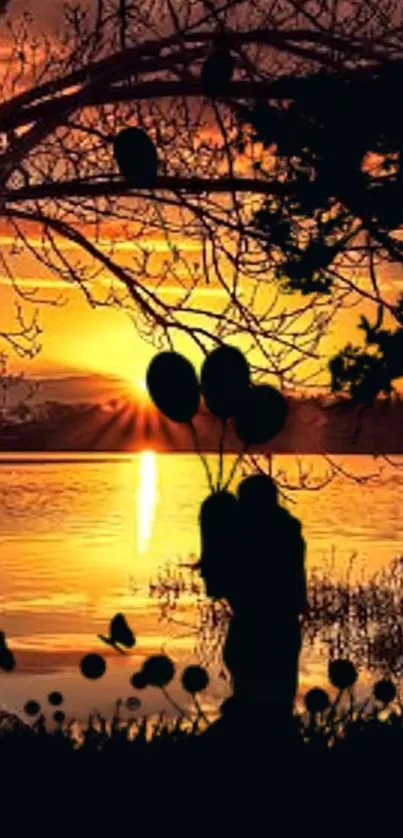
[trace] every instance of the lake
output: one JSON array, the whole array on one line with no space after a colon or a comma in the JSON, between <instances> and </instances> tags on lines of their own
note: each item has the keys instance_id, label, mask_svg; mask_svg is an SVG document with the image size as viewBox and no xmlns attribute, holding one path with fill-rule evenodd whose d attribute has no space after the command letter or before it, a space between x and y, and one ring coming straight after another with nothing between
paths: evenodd
<instances>
[{"instance_id":1,"label":"lake","mask_svg":"<svg viewBox=\"0 0 403 838\"><path fill-rule=\"evenodd\" d=\"M19 713L28 698L38 699L46 713L46 696L50 689L61 689L65 697L66 713L81 716L96 708L110 714L115 698L133 695L128 679L147 655L162 648L174 658L179 670L185 660L194 660L192 634L160 622L158 604L149 598L148 586L164 563L185 561L200 548L197 519L199 505L208 492L203 468L196 455L158 454L148 450L136 455L46 455L4 456L0 458L0 516L1 550L0 629L5 631L17 659L17 670L10 674L0 671L0 704ZM333 574L344 574L353 553L357 555L355 567L371 572L401 553L403 542L403 519L400 513L403 472L384 463L382 472L368 484L361 481L380 470L379 461L366 457L335 458L336 478L320 490L295 491L303 470L304 480L321 483L330 465L321 457L305 457L298 470L295 457L277 456L274 463L288 474L287 504L302 521L308 546L307 568L328 562L333 555ZM134 653L123 657L109 650L97 638L117 611L124 611L138 638ZM102 680L88 683L79 675L78 662L87 651L107 652L108 671ZM301 663L301 690L324 678L324 663L312 658ZM166 706L158 691L148 689L141 696L146 712ZM204 701L214 707L228 687L214 678ZM178 678L172 695L184 702ZM234 458L226 456L224 467L228 475ZM216 471L216 458L209 457L210 466ZM403 466L403 458L397 458L397 466Z\"/></svg>"}]
</instances>

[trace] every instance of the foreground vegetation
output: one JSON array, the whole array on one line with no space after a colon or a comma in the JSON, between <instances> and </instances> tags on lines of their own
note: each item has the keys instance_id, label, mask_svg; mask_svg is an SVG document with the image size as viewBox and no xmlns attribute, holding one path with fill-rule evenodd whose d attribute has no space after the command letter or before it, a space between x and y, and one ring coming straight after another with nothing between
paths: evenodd
<instances>
[{"instance_id":1,"label":"foreground vegetation","mask_svg":"<svg viewBox=\"0 0 403 838\"><path fill-rule=\"evenodd\" d=\"M344 575L338 579L331 563L312 571L308 577L308 592L309 606L304 621L304 643L309 646L317 645L328 660L348 657L361 669L365 669L375 675L391 674L397 680L403 677L403 557L398 557L384 568L371 575L364 575L358 572L356 562L352 559ZM182 604L192 602L196 606L194 626L189 626L189 634L193 633L195 640L195 655L204 662L219 661L223 642L228 628L230 613L225 603L211 601L205 598L202 582L189 569L167 564L150 586L150 595L159 603L161 620L180 625Z\"/></svg>"},{"instance_id":2,"label":"foreground vegetation","mask_svg":"<svg viewBox=\"0 0 403 838\"><path fill-rule=\"evenodd\" d=\"M197 699L194 688L195 710L177 708L178 716L171 716L165 713L152 717L122 717L122 699L117 700L113 719L105 719L99 714L91 714L86 722L68 719L62 711L56 711L50 723L42 713L30 724L15 715L4 712L0 714L0 760L8 753L9 747L26 755L39 752L87 754L114 753L139 755L147 751L156 753L202 738L208 740L211 732L220 729L220 721L213 721L207 717ZM351 747L358 748L368 743L389 744L392 736L395 744L403 741L403 706L398 688L390 677L377 680L366 699L360 701L355 693L359 673L349 659L336 659L329 664L330 693L321 688L310 689L304 697L304 705L300 712L295 712L293 722L296 742L307 751L339 751ZM250 711L246 710L238 716L238 731L249 729L252 740L258 731L269 730L273 720L269 715L253 720ZM126 706L135 705L136 699L129 699ZM203 671L201 667L190 667L184 671L197 670ZM222 706L226 718L225 705L228 701ZM160 689L166 695L165 686Z\"/></svg>"}]
</instances>

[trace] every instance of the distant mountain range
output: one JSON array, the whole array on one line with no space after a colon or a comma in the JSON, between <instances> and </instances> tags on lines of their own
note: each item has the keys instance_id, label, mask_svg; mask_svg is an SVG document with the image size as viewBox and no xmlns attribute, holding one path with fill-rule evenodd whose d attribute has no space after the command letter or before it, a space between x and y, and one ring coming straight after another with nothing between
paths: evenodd
<instances>
[{"instance_id":1,"label":"distant mountain range","mask_svg":"<svg viewBox=\"0 0 403 838\"><path fill-rule=\"evenodd\" d=\"M194 451L194 442L189 428L168 421L149 404L137 403L130 382L109 376L97 375L71 375L66 377L31 380L33 388L27 400L27 384L20 383L7 392L7 409L1 410L0 433L0 451L131 451L148 447L164 451ZM289 398L289 412L285 428L265 450L281 453L386 454L403 454L403 403L397 401L392 405L382 402L363 412L349 405L325 405L322 398ZM219 421L202 410L196 420L200 446L205 452L218 450L221 427ZM226 451L237 451L240 447L234 429L230 426L226 435Z\"/></svg>"},{"instance_id":2,"label":"distant mountain range","mask_svg":"<svg viewBox=\"0 0 403 838\"><path fill-rule=\"evenodd\" d=\"M59 401L65 403L104 402L117 398L127 397L134 398L130 383L125 379L97 374L82 375L78 374L56 377L27 379L21 383L16 385L8 390L7 401L10 405L28 399L29 403L36 404L48 401Z\"/></svg>"}]
</instances>

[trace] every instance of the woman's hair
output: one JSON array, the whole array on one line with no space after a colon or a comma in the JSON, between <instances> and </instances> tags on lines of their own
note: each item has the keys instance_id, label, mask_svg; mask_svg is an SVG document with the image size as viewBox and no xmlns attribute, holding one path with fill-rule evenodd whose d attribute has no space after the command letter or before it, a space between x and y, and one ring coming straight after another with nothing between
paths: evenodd
<instances>
[{"instance_id":1,"label":"woman's hair","mask_svg":"<svg viewBox=\"0 0 403 838\"><path fill-rule=\"evenodd\" d=\"M223 490L211 494L202 504L199 517L201 536L201 558L199 564L203 576L209 580L209 588L218 591L215 595L219 598L227 596L234 568L237 563L236 551L239 547L239 540L237 530L239 519L238 501L235 495Z\"/></svg>"}]
</instances>

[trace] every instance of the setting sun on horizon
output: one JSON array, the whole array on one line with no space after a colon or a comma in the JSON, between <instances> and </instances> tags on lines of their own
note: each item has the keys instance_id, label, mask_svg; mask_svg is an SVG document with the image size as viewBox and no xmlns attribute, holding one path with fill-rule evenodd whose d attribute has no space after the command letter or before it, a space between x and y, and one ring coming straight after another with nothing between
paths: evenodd
<instances>
[{"instance_id":1,"label":"setting sun on horizon","mask_svg":"<svg viewBox=\"0 0 403 838\"><path fill-rule=\"evenodd\" d=\"M143 403L150 402L147 385L146 376L142 376L137 374L132 377L131 382L133 392L137 398Z\"/></svg>"}]
</instances>

